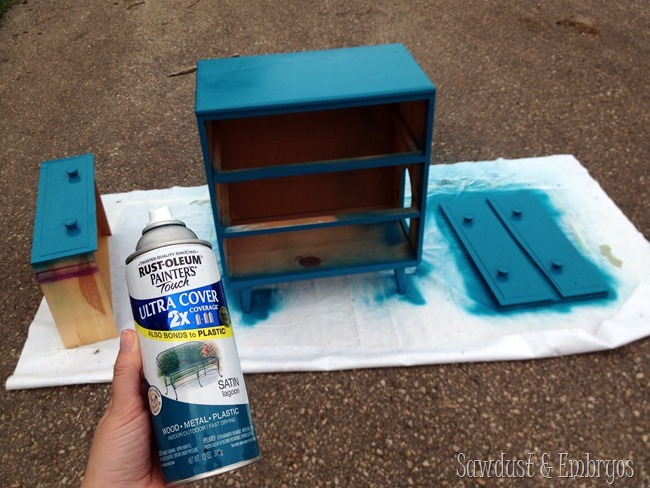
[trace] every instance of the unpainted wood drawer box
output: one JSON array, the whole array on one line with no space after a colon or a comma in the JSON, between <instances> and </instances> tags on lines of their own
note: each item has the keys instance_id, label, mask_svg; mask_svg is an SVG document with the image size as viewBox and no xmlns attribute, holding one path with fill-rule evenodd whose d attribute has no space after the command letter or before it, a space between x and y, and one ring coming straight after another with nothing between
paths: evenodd
<instances>
[{"instance_id":1,"label":"unpainted wood drawer box","mask_svg":"<svg viewBox=\"0 0 650 488\"><path fill-rule=\"evenodd\" d=\"M108 237L111 232L95 183L93 155L89 154L41 163L32 248L31 263L55 322L65 347L69 348L113 338L118 335L112 312Z\"/></svg>"}]
</instances>

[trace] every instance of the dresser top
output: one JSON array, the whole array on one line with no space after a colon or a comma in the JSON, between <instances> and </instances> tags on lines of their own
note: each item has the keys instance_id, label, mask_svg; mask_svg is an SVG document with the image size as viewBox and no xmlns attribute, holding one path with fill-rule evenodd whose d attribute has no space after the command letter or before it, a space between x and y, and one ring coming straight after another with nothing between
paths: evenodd
<instances>
[{"instance_id":1,"label":"dresser top","mask_svg":"<svg viewBox=\"0 0 650 488\"><path fill-rule=\"evenodd\" d=\"M305 109L358 103L387 100L396 101L409 98L432 96L436 88L405 47L399 43L382 45L315 51L203 60L197 63L196 100L195 110L197 115L241 115L247 112L290 111L301 107Z\"/></svg>"}]
</instances>

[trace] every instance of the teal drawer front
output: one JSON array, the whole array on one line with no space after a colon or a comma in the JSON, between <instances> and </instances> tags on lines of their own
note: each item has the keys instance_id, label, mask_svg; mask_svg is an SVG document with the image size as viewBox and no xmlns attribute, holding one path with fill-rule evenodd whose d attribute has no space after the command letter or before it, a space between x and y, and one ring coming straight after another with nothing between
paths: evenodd
<instances>
[{"instance_id":1,"label":"teal drawer front","mask_svg":"<svg viewBox=\"0 0 650 488\"><path fill-rule=\"evenodd\" d=\"M449 202L440 206L458 237L500 306L504 307L553 302L555 296L554 291L543 275L534 265L530 259L502 226L497 216L487 204L485 197L479 196Z\"/></svg>"},{"instance_id":2,"label":"teal drawer front","mask_svg":"<svg viewBox=\"0 0 650 488\"><path fill-rule=\"evenodd\" d=\"M608 295L608 287L598 269L591 263L575 248L539 201L530 192L518 192L488 198L489 204L499 216L505 226L550 281L562 298L568 299L575 298L602 297Z\"/></svg>"},{"instance_id":3,"label":"teal drawer front","mask_svg":"<svg viewBox=\"0 0 650 488\"><path fill-rule=\"evenodd\" d=\"M550 211L539 199L539 195L528 191L476 193L441 203L440 207L480 275L500 307L528 306L571 300L606 297L609 293L609 288L600 270L583 256L563 232Z\"/></svg>"},{"instance_id":4,"label":"teal drawer front","mask_svg":"<svg viewBox=\"0 0 650 488\"><path fill-rule=\"evenodd\" d=\"M97 230L94 173L94 163L92 154L88 154L69 158L44 162L40 167L40 172L31 261L32 265L38 265L54 260L97 251Z\"/></svg>"}]
</instances>

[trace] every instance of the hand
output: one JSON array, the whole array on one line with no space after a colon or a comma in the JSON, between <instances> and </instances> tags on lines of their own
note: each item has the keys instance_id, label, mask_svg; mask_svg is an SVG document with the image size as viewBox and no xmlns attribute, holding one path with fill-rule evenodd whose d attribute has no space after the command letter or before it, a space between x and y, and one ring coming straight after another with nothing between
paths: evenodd
<instances>
[{"instance_id":1,"label":"hand","mask_svg":"<svg viewBox=\"0 0 650 488\"><path fill-rule=\"evenodd\" d=\"M142 366L138 337L134 330L124 330L120 337L120 348L114 368L112 397L104 415L97 425L91 446L87 468L82 483L82 488L157 487L165 487L157 455L154 451L155 442L152 438L152 430L149 411L143 391Z\"/></svg>"}]
</instances>

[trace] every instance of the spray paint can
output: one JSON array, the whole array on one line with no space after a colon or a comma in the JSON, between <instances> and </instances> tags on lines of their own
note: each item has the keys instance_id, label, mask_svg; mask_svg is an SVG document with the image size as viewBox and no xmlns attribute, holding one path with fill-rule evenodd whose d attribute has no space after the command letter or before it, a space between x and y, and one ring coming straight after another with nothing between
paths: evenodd
<instances>
[{"instance_id":1,"label":"spray paint can","mask_svg":"<svg viewBox=\"0 0 650 488\"><path fill-rule=\"evenodd\" d=\"M143 231L135 252L126 259L126 276L135 326L139 335L147 393L162 470L166 483L172 486L207 477L247 465L259 459L259 450L223 287L215 256L210 243L199 239L184 223L174 218L168 206L149 212L150 221Z\"/></svg>"}]
</instances>

